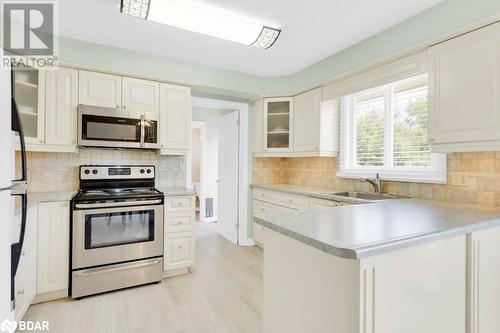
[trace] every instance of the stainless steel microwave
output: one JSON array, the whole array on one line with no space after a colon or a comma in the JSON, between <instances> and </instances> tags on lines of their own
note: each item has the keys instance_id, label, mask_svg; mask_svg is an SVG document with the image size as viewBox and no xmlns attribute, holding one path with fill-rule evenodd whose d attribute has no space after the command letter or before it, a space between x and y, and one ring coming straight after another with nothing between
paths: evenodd
<instances>
[{"instance_id":1,"label":"stainless steel microwave","mask_svg":"<svg viewBox=\"0 0 500 333\"><path fill-rule=\"evenodd\" d=\"M117 109L84 105L80 104L78 107L78 146L94 147L127 148L159 149L158 121L154 119L148 119L142 114L125 111Z\"/></svg>"}]
</instances>

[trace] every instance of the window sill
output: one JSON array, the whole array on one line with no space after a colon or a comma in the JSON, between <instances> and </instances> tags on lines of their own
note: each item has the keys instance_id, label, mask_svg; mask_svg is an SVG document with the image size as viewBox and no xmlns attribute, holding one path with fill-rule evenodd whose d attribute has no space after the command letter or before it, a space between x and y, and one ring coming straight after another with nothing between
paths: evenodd
<instances>
[{"instance_id":1,"label":"window sill","mask_svg":"<svg viewBox=\"0 0 500 333\"><path fill-rule=\"evenodd\" d=\"M354 179L364 178L366 177L371 178L375 178L377 173L379 173L379 177L383 180L389 181L406 182L426 183L433 184L446 184L446 173L427 171L429 172L411 171L388 171L380 170L382 171L368 170L356 170L343 170L337 173L337 177L341 178Z\"/></svg>"}]
</instances>

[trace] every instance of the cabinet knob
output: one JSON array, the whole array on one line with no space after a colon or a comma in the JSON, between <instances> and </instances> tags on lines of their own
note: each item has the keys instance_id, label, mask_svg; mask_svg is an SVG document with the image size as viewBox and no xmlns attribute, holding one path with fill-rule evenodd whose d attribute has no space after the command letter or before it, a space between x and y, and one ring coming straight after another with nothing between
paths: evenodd
<instances>
[{"instance_id":1,"label":"cabinet knob","mask_svg":"<svg viewBox=\"0 0 500 333\"><path fill-rule=\"evenodd\" d=\"M428 138L428 142L434 142L434 138L430 137Z\"/></svg>"},{"instance_id":2,"label":"cabinet knob","mask_svg":"<svg viewBox=\"0 0 500 333\"><path fill-rule=\"evenodd\" d=\"M116 108L119 109L120 109L120 105L116 105Z\"/></svg>"},{"instance_id":3,"label":"cabinet knob","mask_svg":"<svg viewBox=\"0 0 500 333\"><path fill-rule=\"evenodd\" d=\"M178 248L181 249L182 249L182 245L178 245Z\"/></svg>"},{"instance_id":4,"label":"cabinet knob","mask_svg":"<svg viewBox=\"0 0 500 333\"><path fill-rule=\"evenodd\" d=\"M24 294L24 289L19 289L21 290L18 290L17 294L20 295Z\"/></svg>"},{"instance_id":5,"label":"cabinet knob","mask_svg":"<svg viewBox=\"0 0 500 333\"><path fill-rule=\"evenodd\" d=\"M21 252L22 257L23 256L27 253L23 250L22 252Z\"/></svg>"},{"instance_id":6,"label":"cabinet knob","mask_svg":"<svg viewBox=\"0 0 500 333\"><path fill-rule=\"evenodd\" d=\"M123 106L123 109L126 109L127 107L128 106Z\"/></svg>"}]
</instances>

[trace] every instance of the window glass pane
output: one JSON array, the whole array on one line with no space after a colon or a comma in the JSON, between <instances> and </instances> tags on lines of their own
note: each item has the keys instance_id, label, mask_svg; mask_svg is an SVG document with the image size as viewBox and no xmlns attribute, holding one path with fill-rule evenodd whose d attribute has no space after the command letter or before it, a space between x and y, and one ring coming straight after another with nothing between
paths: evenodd
<instances>
[{"instance_id":1,"label":"window glass pane","mask_svg":"<svg viewBox=\"0 0 500 333\"><path fill-rule=\"evenodd\" d=\"M393 165L397 167L426 167L430 166L431 158L431 152L427 137L428 102L427 97L427 86L416 86L406 85L407 90L394 90L393 101L394 110L393 111L394 136L393 145Z\"/></svg>"},{"instance_id":2,"label":"window glass pane","mask_svg":"<svg viewBox=\"0 0 500 333\"><path fill-rule=\"evenodd\" d=\"M355 139L356 153L355 159L358 166L384 166L384 160L384 97L383 93L376 93L364 94L356 96L354 100L354 116L356 135Z\"/></svg>"}]
</instances>

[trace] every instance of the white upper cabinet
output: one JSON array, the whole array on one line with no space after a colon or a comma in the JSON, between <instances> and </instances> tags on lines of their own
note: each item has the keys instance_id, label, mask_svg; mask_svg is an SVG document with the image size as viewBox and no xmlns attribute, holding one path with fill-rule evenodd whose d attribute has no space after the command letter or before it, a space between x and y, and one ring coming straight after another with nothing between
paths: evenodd
<instances>
[{"instance_id":1,"label":"white upper cabinet","mask_svg":"<svg viewBox=\"0 0 500 333\"><path fill-rule=\"evenodd\" d=\"M15 98L23 127L26 143L27 145L34 144L43 144L45 141L45 75L47 71L20 64L13 69L14 89Z\"/></svg>"},{"instance_id":2,"label":"white upper cabinet","mask_svg":"<svg viewBox=\"0 0 500 333\"><path fill-rule=\"evenodd\" d=\"M176 154L183 155L187 153L191 146L191 121L192 117L191 98L191 88L160 83L160 145L162 153L169 154Z\"/></svg>"},{"instance_id":3,"label":"white upper cabinet","mask_svg":"<svg viewBox=\"0 0 500 333\"><path fill-rule=\"evenodd\" d=\"M288 152L292 151L293 145L293 139L292 135L293 131L293 97L285 97L281 98L264 98L264 152Z\"/></svg>"},{"instance_id":4,"label":"white upper cabinet","mask_svg":"<svg viewBox=\"0 0 500 333\"><path fill-rule=\"evenodd\" d=\"M76 149L77 137L77 117L78 95L78 70L60 67L55 70L47 70L46 77L46 144L53 145L62 145L69 146L70 149Z\"/></svg>"},{"instance_id":5,"label":"white upper cabinet","mask_svg":"<svg viewBox=\"0 0 500 333\"><path fill-rule=\"evenodd\" d=\"M322 88L320 87L294 97L280 98L268 98L255 100L252 105L253 119L253 152L255 157L264 156L274 157L285 156L296 157L319 156L337 156L339 147L339 103L338 98L322 102Z\"/></svg>"},{"instance_id":6,"label":"white upper cabinet","mask_svg":"<svg viewBox=\"0 0 500 333\"><path fill-rule=\"evenodd\" d=\"M159 82L123 77L122 84L122 104L123 109L131 113L135 113L144 114L147 119L158 119L159 115Z\"/></svg>"},{"instance_id":7,"label":"white upper cabinet","mask_svg":"<svg viewBox=\"0 0 500 333\"><path fill-rule=\"evenodd\" d=\"M500 22L450 40L429 48L429 73L430 77L429 86L429 139L434 152L479 151L487 150L491 151L500 149Z\"/></svg>"},{"instance_id":8,"label":"white upper cabinet","mask_svg":"<svg viewBox=\"0 0 500 333\"><path fill-rule=\"evenodd\" d=\"M122 104L122 90L121 86L123 77L119 76L81 70L79 72L79 104L91 105L100 107L121 108Z\"/></svg>"}]
</instances>

